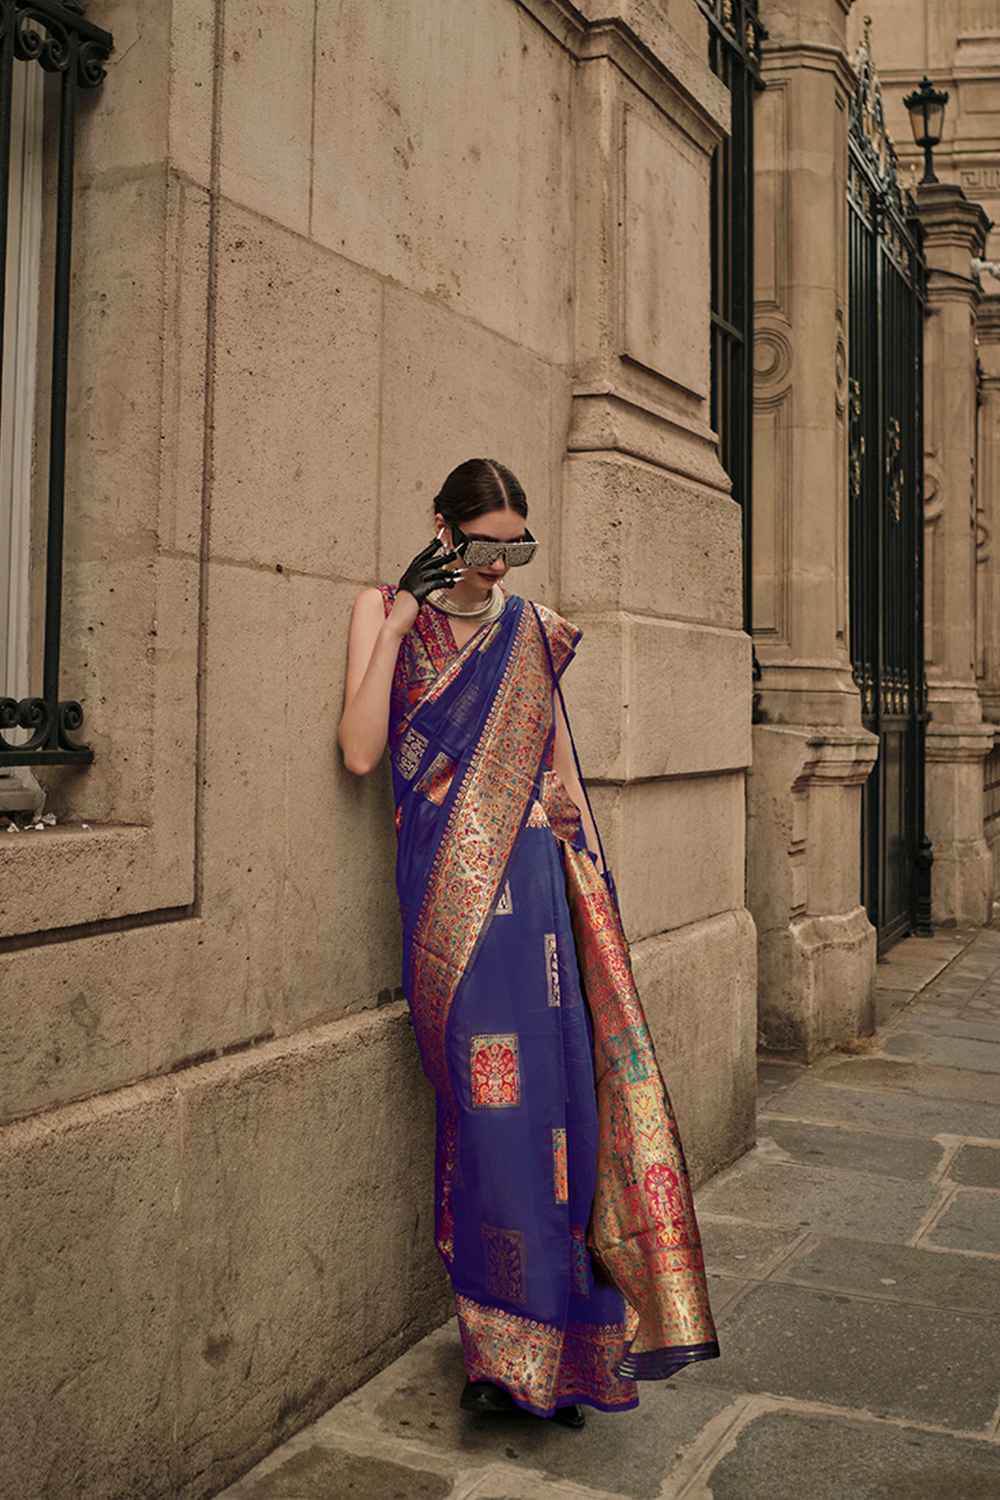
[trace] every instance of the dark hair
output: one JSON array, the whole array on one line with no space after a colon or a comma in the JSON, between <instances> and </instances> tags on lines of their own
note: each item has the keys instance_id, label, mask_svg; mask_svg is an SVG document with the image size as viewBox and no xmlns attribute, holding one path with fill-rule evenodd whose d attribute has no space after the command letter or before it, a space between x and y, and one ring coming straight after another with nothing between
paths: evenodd
<instances>
[{"instance_id":1,"label":"dark hair","mask_svg":"<svg viewBox=\"0 0 1000 1500\"><path fill-rule=\"evenodd\" d=\"M440 512L446 523L456 522L461 526L486 513L499 509L511 509L526 518L528 507L523 488L511 470L494 459L473 458L461 463L449 473L433 502L433 510Z\"/></svg>"}]
</instances>

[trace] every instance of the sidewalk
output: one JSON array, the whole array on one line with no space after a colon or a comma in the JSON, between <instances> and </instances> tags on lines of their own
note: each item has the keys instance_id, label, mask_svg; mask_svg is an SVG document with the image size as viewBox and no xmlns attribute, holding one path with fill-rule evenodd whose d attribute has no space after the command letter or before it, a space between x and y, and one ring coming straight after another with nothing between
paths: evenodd
<instances>
[{"instance_id":1,"label":"sidewalk","mask_svg":"<svg viewBox=\"0 0 1000 1500\"><path fill-rule=\"evenodd\" d=\"M438 1330L271 1455L225 1493L226 1500L565 1500L940 1500L998 1500L1000 1488L1000 929L905 939L877 970L879 1033L852 1055L837 1053L811 1068L762 1062L758 1146L698 1192L697 1201L723 1354L664 1383L642 1383L639 1408L616 1416L588 1409L586 1429L575 1433L523 1414L493 1419L470 1417L456 1409L464 1374L454 1321Z\"/></svg>"}]
</instances>

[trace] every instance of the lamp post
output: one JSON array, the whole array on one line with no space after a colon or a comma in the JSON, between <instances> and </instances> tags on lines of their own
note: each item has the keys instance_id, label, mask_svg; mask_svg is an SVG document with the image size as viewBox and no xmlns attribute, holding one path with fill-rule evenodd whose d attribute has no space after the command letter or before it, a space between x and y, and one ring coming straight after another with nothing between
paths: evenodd
<instances>
[{"instance_id":1,"label":"lamp post","mask_svg":"<svg viewBox=\"0 0 1000 1500\"><path fill-rule=\"evenodd\" d=\"M924 150L924 174L920 185L937 183L938 179L933 170L932 150L942 139L945 106L950 96L947 91L935 89L926 73L917 88L903 98L903 103L909 114L911 127L916 145Z\"/></svg>"}]
</instances>

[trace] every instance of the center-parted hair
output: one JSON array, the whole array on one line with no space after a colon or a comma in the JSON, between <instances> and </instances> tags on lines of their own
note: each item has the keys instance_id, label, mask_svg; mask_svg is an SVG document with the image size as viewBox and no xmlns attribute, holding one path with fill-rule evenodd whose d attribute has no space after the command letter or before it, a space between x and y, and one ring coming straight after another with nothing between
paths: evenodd
<instances>
[{"instance_id":1,"label":"center-parted hair","mask_svg":"<svg viewBox=\"0 0 1000 1500\"><path fill-rule=\"evenodd\" d=\"M523 517L527 516L528 506L523 487L510 469L493 459L472 458L455 467L448 475L433 502L432 509L440 512L447 523L455 522L461 527L479 516L498 509L511 509Z\"/></svg>"}]
</instances>

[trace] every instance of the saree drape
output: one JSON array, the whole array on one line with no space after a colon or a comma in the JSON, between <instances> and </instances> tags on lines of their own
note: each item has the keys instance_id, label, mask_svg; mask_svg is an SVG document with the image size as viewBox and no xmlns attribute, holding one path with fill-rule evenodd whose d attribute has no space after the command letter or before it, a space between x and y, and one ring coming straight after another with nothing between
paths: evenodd
<instances>
[{"instance_id":1,"label":"saree drape","mask_svg":"<svg viewBox=\"0 0 1000 1500\"><path fill-rule=\"evenodd\" d=\"M555 611L506 592L503 612L458 649L445 615L424 603L401 647L391 694L389 737L397 832L396 880L403 928L403 986L424 1070L436 1093L435 1242L452 1282L467 1374L506 1387L518 1405L544 1416L573 1401L612 1411L638 1405L637 1380L666 1378L688 1362L719 1355L683 1148L632 973L614 882L588 849L579 811L552 766L555 693L583 633ZM396 590L380 585L388 614Z\"/></svg>"}]
</instances>

